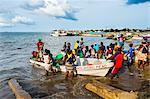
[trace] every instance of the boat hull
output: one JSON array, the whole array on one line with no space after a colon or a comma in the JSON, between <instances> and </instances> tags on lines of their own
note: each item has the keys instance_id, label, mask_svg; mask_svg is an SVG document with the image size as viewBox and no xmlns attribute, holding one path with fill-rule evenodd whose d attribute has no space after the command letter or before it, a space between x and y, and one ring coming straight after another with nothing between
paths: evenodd
<instances>
[{"instance_id":1,"label":"boat hull","mask_svg":"<svg viewBox=\"0 0 150 99\"><path fill-rule=\"evenodd\" d=\"M51 65L49 64L44 63L32 60L33 59L30 59L30 63L36 67L47 71L51 72L50 67L51 69Z\"/></svg>"},{"instance_id":2,"label":"boat hull","mask_svg":"<svg viewBox=\"0 0 150 99\"><path fill-rule=\"evenodd\" d=\"M51 34L51 36L56 37L60 36L57 34Z\"/></svg>"},{"instance_id":3,"label":"boat hull","mask_svg":"<svg viewBox=\"0 0 150 99\"><path fill-rule=\"evenodd\" d=\"M89 66L78 66L76 67L77 73L77 74L84 75L97 76L104 76L108 73L109 69L113 66L107 67L100 67L103 65L93 65ZM64 66L60 66L60 68L62 72L66 72L66 67Z\"/></svg>"},{"instance_id":4,"label":"boat hull","mask_svg":"<svg viewBox=\"0 0 150 99\"><path fill-rule=\"evenodd\" d=\"M77 71L77 74L84 75L99 76L105 76L108 72L110 68L114 65L113 62L107 62L103 60L103 61L100 62L102 63L96 64L92 65L94 64L88 64L84 66L77 66L75 67ZM50 71L51 65L49 64L44 63L35 61L30 59L30 63L34 64L33 65L35 64L39 66L39 68L44 69L48 71ZM67 66L63 65L61 66L60 67L60 71L65 72L66 72L66 70ZM86 60L90 61L90 63L94 63L97 59L90 59L90 58ZM80 64L80 65L84 65L82 63L84 59L83 58L79 58ZM58 69L57 70L58 72Z\"/></svg>"}]
</instances>

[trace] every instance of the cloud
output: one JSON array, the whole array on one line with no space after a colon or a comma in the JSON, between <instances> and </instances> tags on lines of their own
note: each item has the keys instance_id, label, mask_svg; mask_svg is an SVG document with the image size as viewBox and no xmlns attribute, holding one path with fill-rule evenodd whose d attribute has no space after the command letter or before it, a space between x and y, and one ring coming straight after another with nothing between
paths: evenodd
<instances>
[{"instance_id":1,"label":"cloud","mask_svg":"<svg viewBox=\"0 0 150 99\"><path fill-rule=\"evenodd\" d=\"M8 23L0 23L0 27L12 27L13 25L14 24Z\"/></svg>"},{"instance_id":2,"label":"cloud","mask_svg":"<svg viewBox=\"0 0 150 99\"><path fill-rule=\"evenodd\" d=\"M77 10L76 9L71 7L67 1L68 0L33 0L29 3L31 4L27 3L24 5L27 6L28 9L26 10L34 10L36 12L41 13L47 15L51 17L60 18L70 20L74 20L74 21L78 19L75 17L75 13L77 13Z\"/></svg>"},{"instance_id":3,"label":"cloud","mask_svg":"<svg viewBox=\"0 0 150 99\"><path fill-rule=\"evenodd\" d=\"M128 0L127 3L128 5L137 4L148 2L150 2L150 0Z\"/></svg>"},{"instance_id":4,"label":"cloud","mask_svg":"<svg viewBox=\"0 0 150 99\"><path fill-rule=\"evenodd\" d=\"M35 23L33 20L24 16L15 16L14 18L10 19L4 19L4 18L0 16L0 27L9 27L7 28L12 27L18 24L30 25L34 25Z\"/></svg>"},{"instance_id":5,"label":"cloud","mask_svg":"<svg viewBox=\"0 0 150 99\"><path fill-rule=\"evenodd\" d=\"M0 27L12 27L14 25L12 23L5 19L1 17L0 18Z\"/></svg>"},{"instance_id":6,"label":"cloud","mask_svg":"<svg viewBox=\"0 0 150 99\"><path fill-rule=\"evenodd\" d=\"M54 16L57 18L61 18L65 19L74 20L75 21L79 19L75 18L75 17L74 13L70 13L66 12L65 13L66 16Z\"/></svg>"},{"instance_id":7,"label":"cloud","mask_svg":"<svg viewBox=\"0 0 150 99\"><path fill-rule=\"evenodd\" d=\"M0 17L0 23L6 22L6 20L4 18Z\"/></svg>"},{"instance_id":8,"label":"cloud","mask_svg":"<svg viewBox=\"0 0 150 99\"><path fill-rule=\"evenodd\" d=\"M24 5L22 5L22 8L29 10L34 10L44 6L44 1L42 0L31 0L27 2L26 1Z\"/></svg>"},{"instance_id":9,"label":"cloud","mask_svg":"<svg viewBox=\"0 0 150 99\"><path fill-rule=\"evenodd\" d=\"M16 16L12 19L12 23L16 24L19 23L19 24L32 25L36 23L31 19L24 16Z\"/></svg>"}]
</instances>

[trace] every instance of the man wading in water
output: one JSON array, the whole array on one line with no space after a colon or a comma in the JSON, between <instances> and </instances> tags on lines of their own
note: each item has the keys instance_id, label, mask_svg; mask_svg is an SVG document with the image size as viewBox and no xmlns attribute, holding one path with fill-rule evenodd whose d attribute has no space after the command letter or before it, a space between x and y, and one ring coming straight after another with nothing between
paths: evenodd
<instances>
[{"instance_id":1,"label":"man wading in water","mask_svg":"<svg viewBox=\"0 0 150 99\"><path fill-rule=\"evenodd\" d=\"M43 44L42 39L39 39L39 41L37 43L38 57L39 55L40 61L39 59L40 62L43 61L43 52L44 42Z\"/></svg>"},{"instance_id":2,"label":"man wading in water","mask_svg":"<svg viewBox=\"0 0 150 99\"><path fill-rule=\"evenodd\" d=\"M76 60L75 56L72 52L72 50L67 51L67 54L65 56L64 63L65 61L66 70L66 74L65 78L68 79L69 74L71 71L71 76L74 77L74 71L73 73L74 68L73 67L74 63Z\"/></svg>"}]
</instances>

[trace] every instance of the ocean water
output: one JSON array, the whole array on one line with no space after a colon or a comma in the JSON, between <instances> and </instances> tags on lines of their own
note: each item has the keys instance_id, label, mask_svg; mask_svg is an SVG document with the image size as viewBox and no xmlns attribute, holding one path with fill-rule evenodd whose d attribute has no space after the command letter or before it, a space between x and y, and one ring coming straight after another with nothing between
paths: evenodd
<instances>
[{"instance_id":1,"label":"ocean water","mask_svg":"<svg viewBox=\"0 0 150 99\"><path fill-rule=\"evenodd\" d=\"M12 33L6 32L1 32L0 35L0 99L15 99L15 97L8 85L8 80L12 78L15 78L19 80L24 89L30 93L33 98L41 98L45 99L50 98L65 98L65 97L78 99L83 98L89 99L95 96L95 98L99 98L99 97L87 92L84 90L78 89L82 86L83 88L83 81L82 80L77 78L68 82L64 80L64 78L63 74L59 74L50 76L50 78L47 78L43 76L40 76L39 72L36 71L42 71L34 69L29 62L29 60L31 56L31 52L36 49L36 43L38 40L38 38L42 38L42 40L45 44L44 48L45 48L49 49L54 56L58 54L62 48L65 41L66 42L71 42L72 48L75 42L75 41L80 40L81 37L77 36L63 37L52 37L47 33L36 33L30 32L26 33L22 32L10 32ZM109 40L108 40L104 37L83 37L84 41L86 45L90 45L96 43L100 44L100 42L103 42L106 46L115 41ZM125 48L127 49L129 44L125 44ZM138 44L139 42L140 41L136 41L133 43ZM49 83L45 82L47 81L51 82ZM81 81L80 83L77 81ZM69 91L72 90L71 92Z\"/></svg>"}]
</instances>

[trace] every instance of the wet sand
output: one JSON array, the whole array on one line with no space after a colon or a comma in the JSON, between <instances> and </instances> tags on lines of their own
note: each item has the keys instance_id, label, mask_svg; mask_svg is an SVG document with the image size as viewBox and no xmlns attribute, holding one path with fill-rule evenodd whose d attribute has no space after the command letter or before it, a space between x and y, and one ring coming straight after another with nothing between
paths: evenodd
<instances>
[{"instance_id":1,"label":"wet sand","mask_svg":"<svg viewBox=\"0 0 150 99\"><path fill-rule=\"evenodd\" d=\"M101 82L119 89L130 92L130 91L137 92L138 92L138 95L139 99L146 99L150 98L150 80L149 82L150 75L150 71L149 73L150 67L146 65L145 70L143 73L144 75L143 77L139 77L137 71L135 67L134 70L134 76L130 76L127 67L124 67L121 72L123 72L124 73L120 73L120 77L119 78L115 78L112 80L109 79L104 77L100 77L84 76L79 76L74 78L70 78L67 80L63 78L65 78L64 74L59 73L59 74L48 76L49 77L42 76L42 80L40 76L39 75L39 80L19 80L19 82L25 91L26 90L33 98L33 99L37 98L46 99L50 98L55 99L95 99L99 99L100 97L93 93L86 90L84 86L88 83L93 81L91 80L95 79Z\"/></svg>"},{"instance_id":2,"label":"wet sand","mask_svg":"<svg viewBox=\"0 0 150 99\"><path fill-rule=\"evenodd\" d=\"M44 99L50 99L48 98L57 99L92 99L100 99L100 97L95 94L94 94L90 92L84 88L85 84L91 81L92 80L86 79L86 77L79 76L75 78L71 78L67 80L63 78L65 78L63 74L58 74L56 75L55 75L45 78L45 80L19 80L20 85L22 86L24 90L25 90L30 94L33 99L37 98Z\"/></svg>"},{"instance_id":3,"label":"wet sand","mask_svg":"<svg viewBox=\"0 0 150 99\"><path fill-rule=\"evenodd\" d=\"M137 92L138 92L138 95L139 99L149 99L150 97L150 66L148 65L145 66L145 70L142 73L143 76L141 77L139 76L136 66L138 65L134 64L136 65L132 65L134 66L132 67L134 75L132 76L130 75L128 70L127 67L124 67L125 71L122 75L121 73L119 78L115 78L111 80L106 78L100 78L98 79L97 77L97 81L99 81L106 84L122 90L130 92L130 91Z\"/></svg>"}]
</instances>

